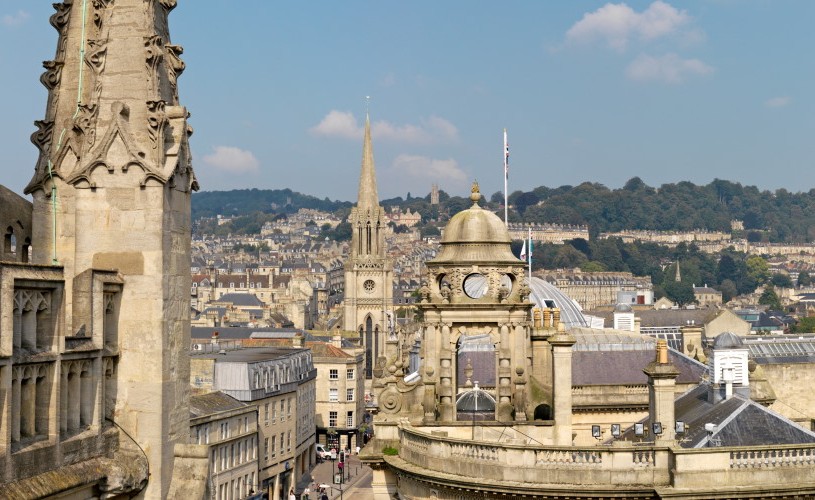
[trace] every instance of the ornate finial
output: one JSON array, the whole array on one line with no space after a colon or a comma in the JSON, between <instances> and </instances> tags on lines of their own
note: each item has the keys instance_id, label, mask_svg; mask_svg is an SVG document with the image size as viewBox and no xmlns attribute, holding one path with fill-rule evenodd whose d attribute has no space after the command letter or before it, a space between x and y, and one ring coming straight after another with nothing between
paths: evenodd
<instances>
[{"instance_id":1,"label":"ornate finial","mask_svg":"<svg viewBox=\"0 0 815 500\"><path fill-rule=\"evenodd\" d=\"M475 181L474 181L472 185L470 198L476 205L478 202L481 198L479 187L477 180Z\"/></svg>"}]
</instances>

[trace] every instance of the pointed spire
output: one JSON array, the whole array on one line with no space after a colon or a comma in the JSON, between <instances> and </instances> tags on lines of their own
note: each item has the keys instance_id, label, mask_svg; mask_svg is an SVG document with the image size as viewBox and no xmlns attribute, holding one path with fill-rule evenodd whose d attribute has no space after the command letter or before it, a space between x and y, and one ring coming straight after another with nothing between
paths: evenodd
<instances>
[{"instance_id":1,"label":"pointed spire","mask_svg":"<svg viewBox=\"0 0 815 500\"><path fill-rule=\"evenodd\" d=\"M361 210L378 207L379 203L378 196L372 146L369 115L366 111L366 117L363 148L362 162L359 187L357 207Z\"/></svg>"},{"instance_id":2,"label":"pointed spire","mask_svg":"<svg viewBox=\"0 0 815 500\"><path fill-rule=\"evenodd\" d=\"M677 260L676 266L675 281L677 282L681 282L681 277L679 260Z\"/></svg>"}]
</instances>

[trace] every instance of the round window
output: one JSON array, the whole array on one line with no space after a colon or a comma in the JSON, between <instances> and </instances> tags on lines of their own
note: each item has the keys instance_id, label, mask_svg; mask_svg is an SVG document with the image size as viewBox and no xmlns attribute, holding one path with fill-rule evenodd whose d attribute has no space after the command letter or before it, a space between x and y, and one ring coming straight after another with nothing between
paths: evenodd
<instances>
[{"instance_id":1,"label":"round window","mask_svg":"<svg viewBox=\"0 0 815 500\"><path fill-rule=\"evenodd\" d=\"M369 293L373 292L376 286L374 281L369 279L364 282L363 285L364 290Z\"/></svg>"}]
</instances>

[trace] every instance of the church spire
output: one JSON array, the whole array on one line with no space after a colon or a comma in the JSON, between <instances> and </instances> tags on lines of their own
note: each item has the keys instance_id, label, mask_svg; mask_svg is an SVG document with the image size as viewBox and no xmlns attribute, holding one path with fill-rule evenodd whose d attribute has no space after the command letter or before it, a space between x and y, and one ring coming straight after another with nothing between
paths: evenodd
<instances>
[{"instance_id":1,"label":"church spire","mask_svg":"<svg viewBox=\"0 0 815 500\"><path fill-rule=\"evenodd\" d=\"M378 207L379 203L373 154L369 116L366 111L366 116L361 170L359 186L357 207L362 210Z\"/></svg>"}]
</instances>

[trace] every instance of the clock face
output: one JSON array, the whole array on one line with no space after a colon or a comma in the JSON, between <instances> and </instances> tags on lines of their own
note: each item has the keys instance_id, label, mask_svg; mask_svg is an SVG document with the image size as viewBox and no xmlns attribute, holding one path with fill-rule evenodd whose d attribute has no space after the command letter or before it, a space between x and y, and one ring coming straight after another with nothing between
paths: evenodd
<instances>
[{"instance_id":1,"label":"clock face","mask_svg":"<svg viewBox=\"0 0 815 500\"><path fill-rule=\"evenodd\" d=\"M489 288L489 285L487 277L479 273L473 273L466 277L463 283L463 288L466 295L471 298L477 299L485 296Z\"/></svg>"},{"instance_id":2,"label":"clock face","mask_svg":"<svg viewBox=\"0 0 815 500\"><path fill-rule=\"evenodd\" d=\"M369 279L364 282L363 285L364 290L368 293L372 293L375 289L376 285L374 281Z\"/></svg>"}]
</instances>

